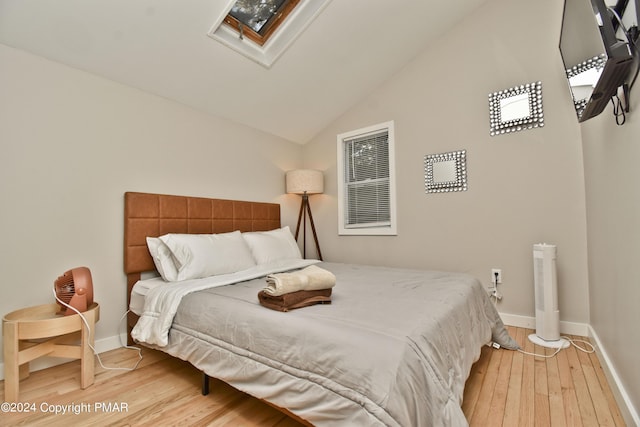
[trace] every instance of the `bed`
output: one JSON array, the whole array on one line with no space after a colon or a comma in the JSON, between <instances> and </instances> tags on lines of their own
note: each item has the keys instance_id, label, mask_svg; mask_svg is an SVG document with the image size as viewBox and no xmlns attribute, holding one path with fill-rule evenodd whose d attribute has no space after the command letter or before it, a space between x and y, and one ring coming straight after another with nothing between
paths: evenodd
<instances>
[{"instance_id":1,"label":"bed","mask_svg":"<svg viewBox=\"0 0 640 427\"><path fill-rule=\"evenodd\" d=\"M510 349L518 345L510 338L483 287L475 278L465 274L356 265L301 259L289 245L293 240L288 228L281 228L279 204L275 204L141 193L125 193L125 270L127 274L129 304L134 313L129 318L132 336L140 343L188 361L205 374L220 379L313 425L467 426L461 407L464 386L472 365L478 358L483 345L494 342ZM159 276L141 280L141 273L156 270L158 259L151 256L147 239L175 235L220 235L248 242L255 265L242 265L242 256L230 249L238 266L228 272L221 261L221 274L198 273L183 280L167 282ZM271 310L259 304L257 294L264 287L266 274L298 270L309 265L315 265L334 274L336 279L331 304L315 305L285 312Z\"/></svg>"}]
</instances>

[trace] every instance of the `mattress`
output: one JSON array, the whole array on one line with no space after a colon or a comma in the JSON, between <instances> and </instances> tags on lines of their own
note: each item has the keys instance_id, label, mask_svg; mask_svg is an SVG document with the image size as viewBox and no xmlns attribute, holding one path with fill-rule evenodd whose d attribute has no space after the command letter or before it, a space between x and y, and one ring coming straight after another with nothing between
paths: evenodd
<instances>
[{"instance_id":1,"label":"mattress","mask_svg":"<svg viewBox=\"0 0 640 427\"><path fill-rule=\"evenodd\" d=\"M259 305L257 294L265 285L264 277L189 293L182 297L171 326L167 346L149 345L189 362L209 375L220 379L247 393L287 409L315 425L460 426L468 425L461 408L464 386L472 365L478 359L482 346L493 340L508 348L516 348L517 344L510 338L483 287L475 278L465 274L375 267L324 262L317 265L337 275L331 304L311 306L288 312L273 311Z\"/></svg>"}]
</instances>

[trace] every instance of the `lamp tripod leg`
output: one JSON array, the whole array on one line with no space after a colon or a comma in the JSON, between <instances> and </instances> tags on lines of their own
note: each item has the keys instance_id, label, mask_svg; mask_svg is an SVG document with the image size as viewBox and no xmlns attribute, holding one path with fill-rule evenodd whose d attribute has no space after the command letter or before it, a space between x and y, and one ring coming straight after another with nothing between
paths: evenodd
<instances>
[{"instance_id":1,"label":"lamp tripod leg","mask_svg":"<svg viewBox=\"0 0 640 427\"><path fill-rule=\"evenodd\" d=\"M300 225L301 225L304 208L304 198L301 202L301 206L300 206L297 224L295 234L295 240L297 241L299 235Z\"/></svg>"},{"instance_id":2,"label":"lamp tripod leg","mask_svg":"<svg viewBox=\"0 0 640 427\"><path fill-rule=\"evenodd\" d=\"M316 250L320 261L323 261L323 259L320 248L316 231L313 219L312 214L308 200L306 205L308 214L309 215L310 223L312 230L315 243Z\"/></svg>"},{"instance_id":3,"label":"lamp tripod leg","mask_svg":"<svg viewBox=\"0 0 640 427\"><path fill-rule=\"evenodd\" d=\"M303 258L306 259L306 214L308 206L308 197L305 192L303 196L302 209L303 207Z\"/></svg>"},{"instance_id":4,"label":"lamp tripod leg","mask_svg":"<svg viewBox=\"0 0 640 427\"><path fill-rule=\"evenodd\" d=\"M315 227L307 194L303 194L300 208L298 218L295 235L295 239L297 243L301 224L303 228L303 258L306 258L306 219L308 214L316 249L318 256L319 260L323 260L318 240L317 233Z\"/></svg>"}]
</instances>

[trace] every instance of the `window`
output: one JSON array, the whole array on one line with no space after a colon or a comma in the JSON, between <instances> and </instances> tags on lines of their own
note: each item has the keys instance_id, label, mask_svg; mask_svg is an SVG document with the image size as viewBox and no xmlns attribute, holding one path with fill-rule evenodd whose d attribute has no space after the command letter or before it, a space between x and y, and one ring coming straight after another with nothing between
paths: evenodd
<instances>
[{"instance_id":1,"label":"window","mask_svg":"<svg viewBox=\"0 0 640 427\"><path fill-rule=\"evenodd\" d=\"M395 177L394 154L394 123L392 121L338 135L337 140L338 172L338 197L339 235L396 235Z\"/></svg>"},{"instance_id":2,"label":"window","mask_svg":"<svg viewBox=\"0 0 640 427\"><path fill-rule=\"evenodd\" d=\"M229 13L224 20L225 23L238 32L240 38L247 37L261 46L265 43L278 27L287 17L299 2L299 0L237 0Z\"/></svg>"},{"instance_id":3,"label":"window","mask_svg":"<svg viewBox=\"0 0 640 427\"><path fill-rule=\"evenodd\" d=\"M227 6L220 8L220 13L216 18L208 34L212 38L263 66L269 68L303 32L332 0L226 0Z\"/></svg>"}]
</instances>

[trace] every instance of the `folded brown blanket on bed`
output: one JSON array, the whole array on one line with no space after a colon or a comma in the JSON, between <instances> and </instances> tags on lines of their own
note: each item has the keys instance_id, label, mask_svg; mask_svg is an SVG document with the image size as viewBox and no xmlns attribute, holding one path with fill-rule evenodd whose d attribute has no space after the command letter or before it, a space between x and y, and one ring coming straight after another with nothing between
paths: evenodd
<instances>
[{"instance_id":1,"label":"folded brown blanket on bed","mask_svg":"<svg viewBox=\"0 0 640 427\"><path fill-rule=\"evenodd\" d=\"M298 291L276 296L270 295L263 290L258 293L258 298L261 305L271 309L285 312L294 309L317 304L331 304L332 288L327 289L304 291Z\"/></svg>"}]
</instances>

